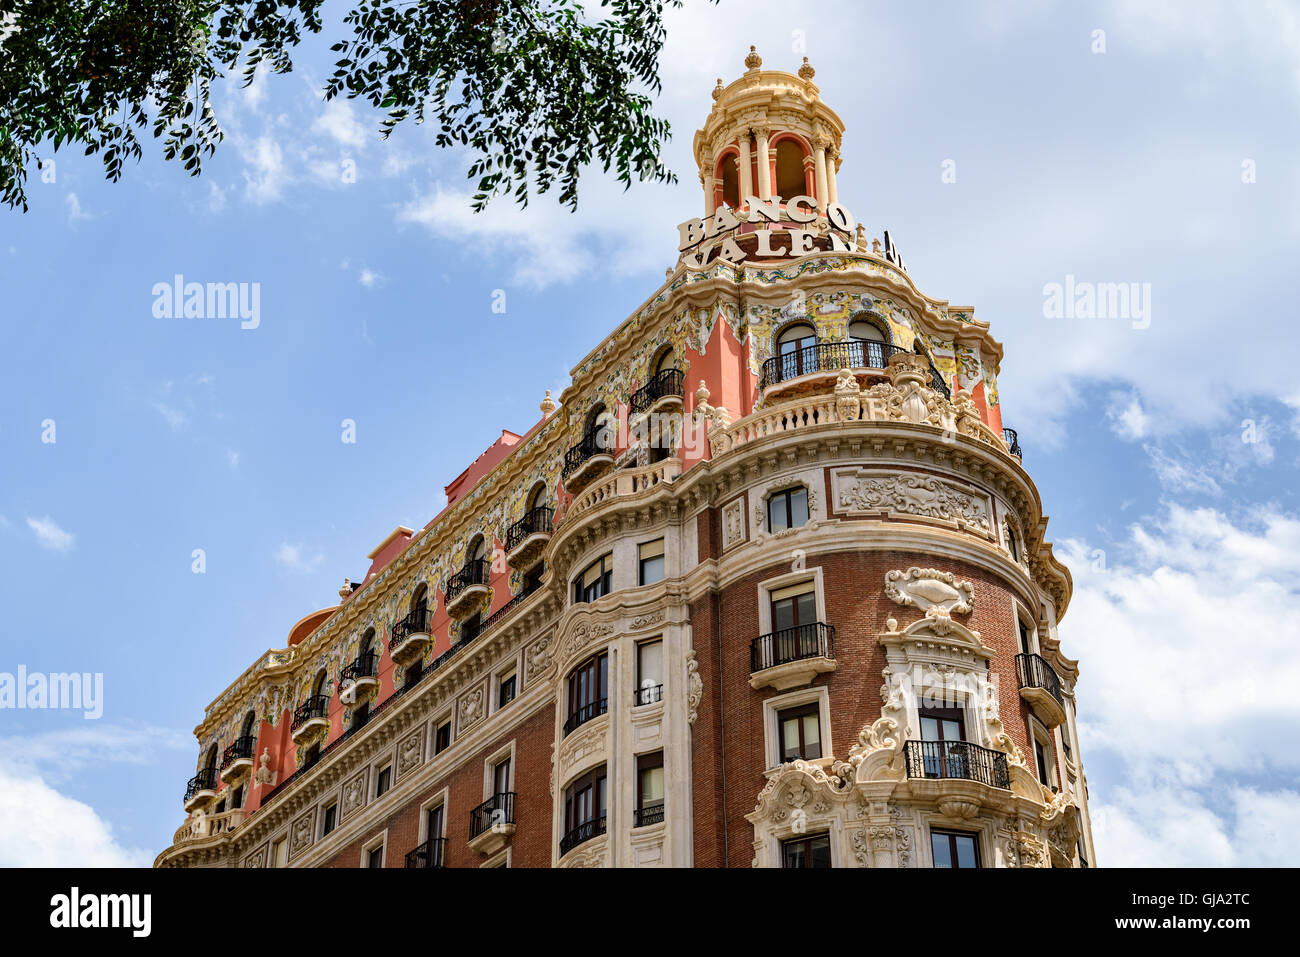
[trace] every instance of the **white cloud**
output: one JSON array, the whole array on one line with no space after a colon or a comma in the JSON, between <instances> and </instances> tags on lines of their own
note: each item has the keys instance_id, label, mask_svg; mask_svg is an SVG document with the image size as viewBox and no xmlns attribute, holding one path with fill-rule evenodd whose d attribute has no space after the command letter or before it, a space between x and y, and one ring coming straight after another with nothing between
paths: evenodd
<instances>
[{"instance_id":1,"label":"white cloud","mask_svg":"<svg viewBox=\"0 0 1300 957\"><path fill-rule=\"evenodd\" d=\"M79 198L75 192L69 192L65 198L65 203L67 211L67 218L70 223L92 219L92 215L87 212L83 211Z\"/></svg>"},{"instance_id":2,"label":"white cloud","mask_svg":"<svg viewBox=\"0 0 1300 957\"><path fill-rule=\"evenodd\" d=\"M1300 699L1292 691L1300 682L1300 594L1294 585L1300 543L1300 519L1264 509L1232 518L1214 509L1167 505L1160 516L1134 525L1116 550L1125 556L1105 569L1093 560L1093 546L1067 540L1058 551L1074 573L1075 593L1060 630L1066 653L1080 658L1079 700L1083 759L1094 769L1103 761L1123 784L1107 790L1092 779L1092 809L1100 864L1251 864L1300 859L1300 831L1285 833L1268 848L1244 848L1243 836L1255 837L1300 813L1294 782L1300 766L1300 742L1271 732L1300 720Z\"/></svg>"},{"instance_id":3,"label":"white cloud","mask_svg":"<svg viewBox=\"0 0 1300 957\"><path fill-rule=\"evenodd\" d=\"M1172 456L1159 446L1143 445L1151 466L1163 489L1170 493L1193 493L1217 496L1222 494L1222 487L1204 462L1191 462Z\"/></svg>"},{"instance_id":4,"label":"white cloud","mask_svg":"<svg viewBox=\"0 0 1300 957\"><path fill-rule=\"evenodd\" d=\"M189 421L188 415L183 411L161 400L155 400L152 404L153 409L160 414L171 428L175 431L180 431L188 425Z\"/></svg>"},{"instance_id":5,"label":"white cloud","mask_svg":"<svg viewBox=\"0 0 1300 957\"><path fill-rule=\"evenodd\" d=\"M27 517L25 522L35 535L37 542L44 548L57 552L68 552L75 546L75 535L64 530L48 516L38 519Z\"/></svg>"},{"instance_id":6,"label":"white cloud","mask_svg":"<svg viewBox=\"0 0 1300 957\"><path fill-rule=\"evenodd\" d=\"M358 276L358 280L361 285L367 288L373 288L384 283L385 277L380 273L367 267L362 267Z\"/></svg>"},{"instance_id":7,"label":"white cloud","mask_svg":"<svg viewBox=\"0 0 1300 957\"><path fill-rule=\"evenodd\" d=\"M309 555L303 545L284 542L276 550L274 554L275 561L282 566L292 571L304 573L313 571L323 562L324 556L318 552Z\"/></svg>"},{"instance_id":8,"label":"white cloud","mask_svg":"<svg viewBox=\"0 0 1300 957\"><path fill-rule=\"evenodd\" d=\"M1111 404L1107 411L1107 416L1111 423L1111 430L1121 438L1127 441L1139 440L1147 436L1151 425L1150 420L1144 411L1139 397L1135 394L1131 393L1126 396L1115 392L1111 397Z\"/></svg>"},{"instance_id":9,"label":"white cloud","mask_svg":"<svg viewBox=\"0 0 1300 957\"><path fill-rule=\"evenodd\" d=\"M369 136L365 128L357 121L352 104L348 100L335 99L325 103L322 113L317 117L312 126L313 131L326 135L341 145L359 150L363 149L367 144Z\"/></svg>"},{"instance_id":10,"label":"white cloud","mask_svg":"<svg viewBox=\"0 0 1300 957\"><path fill-rule=\"evenodd\" d=\"M245 184L245 195L251 202L260 205L280 200L290 179L290 172L285 163L282 149L277 141L268 134L263 134L247 145L236 144L245 160L246 167L243 173Z\"/></svg>"},{"instance_id":11,"label":"white cloud","mask_svg":"<svg viewBox=\"0 0 1300 957\"><path fill-rule=\"evenodd\" d=\"M229 466L233 470L237 470L239 466L241 457L239 451L232 449L226 449L226 456Z\"/></svg>"}]
</instances>

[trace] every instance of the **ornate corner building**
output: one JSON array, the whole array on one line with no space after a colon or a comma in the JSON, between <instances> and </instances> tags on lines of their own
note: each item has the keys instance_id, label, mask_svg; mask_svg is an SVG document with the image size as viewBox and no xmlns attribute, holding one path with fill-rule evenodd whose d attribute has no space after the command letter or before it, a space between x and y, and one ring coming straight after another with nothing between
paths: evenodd
<instances>
[{"instance_id":1,"label":"ornate corner building","mask_svg":"<svg viewBox=\"0 0 1300 957\"><path fill-rule=\"evenodd\" d=\"M305 617L210 704L198 729L199 764L184 793L186 820L156 866L753 866L774 867L1087 866L1094 858L1075 714L1077 663L1062 654L1056 627L1070 599L1072 581L1045 538L1046 518L1014 433L1003 427L996 382L1003 350L972 310L921 294L889 239L869 239L837 197L843 122L821 99L807 60L796 74L765 69L752 48L742 77L713 91L713 110L693 141L705 199L699 217L680 226L677 263L659 289L573 369L571 384L524 436L507 432L448 487L448 507L420 531L399 527L373 550L367 576L340 589L340 602Z\"/></svg>"}]
</instances>

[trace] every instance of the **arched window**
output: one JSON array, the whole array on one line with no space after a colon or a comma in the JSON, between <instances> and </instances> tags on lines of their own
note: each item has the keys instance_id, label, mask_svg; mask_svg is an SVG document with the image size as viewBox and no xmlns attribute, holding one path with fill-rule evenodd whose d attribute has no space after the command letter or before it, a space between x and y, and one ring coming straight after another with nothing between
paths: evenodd
<instances>
[{"instance_id":1,"label":"arched window","mask_svg":"<svg viewBox=\"0 0 1300 957\"><path fill-rule=\"evenodd\" d=\"M485 538L481 535L476 535L471 542L467 551L467 561L472 562L484 560L486 556L486 547Z\"/></svg>"},{"instance_id":2,"label":"arched window","mask_svg":"<svg viewBox=\"0 0 1300 957\"><path fill-rule=\"evenodd\" d=\"M530 494L526 506L526 513L538 508L545 507L547 503L547 490L545 484L539 482Z\"/></svg>"},{"instance_id":3,"label":"arched window","mask_svg":"<svg viewBox=\"0 0 1300 957\"><path fill-rule=\"evenodd\" d=\"M612 416L608 413L604 403L597 403L589 413L584 426L583 439L583 444L590 446L587 454L596 454L596 452L612 448L614 443L613 429L611 425Z\"/></svg>"},{"instance_id":4,"label":"arched window","mask_svg":"<svg viewBox=\"0 0 1300 957\"><path fill-rule=\"evenodd\" d=\"M776 353L779 358L779 381L795 377L816 370L817 366L816 346L817 338L815 329L809 324L800 322L789 325L780 331L776 343Z\"/></svg>"},{"instance_id":5,"label":"arched window","mask_svg":"<svg viewBox=\"0 0 1300 957\"><path fill-rule=\"evenodd\" d=\"M741 203L738 162L739 153L727 152L720 158L716 174L721 186L721 202L732 209L739 207Z\"/></svg>"},{"instance_id":6,"label":"arched window","mask_svg":"<svg viewBox=\"0 0 1300 957\"><path fill-rule=\"evenodd\" d=\"M213 744L209 749L205 757L204 766L205 769L211 769L217 767L218 752L217 745Z\"/></svg>"},{"instance_id":7,"label":"arched window","mask_svg":"<svg viewBox=\"0 0 1300 957\"><path fill-rule=\"evenodd\" d=\"M247 714L242 725L240 738L249 738L254 736L256 728L256 716L255 712L250 710Z\"/></svg>"},{"instance_id":8,"label":"arched window","mask_svg":"<svg viewBox=\"0 0 1300 957\"><path fill-rule=\"evenodd\" d=\"M376 634L374 628L369 628L362 637L359 647L359 654L363 656L372 653L376 651L375 642Z\"/></svg>"},{"instance_id":9,"label":"arched window","mask_svg":"<svg viewBox=\"0 0 1300 957\"><path fill-rule=\"evenodd\" d=\"M1020 551L1014 528L1009 520L1004 523L1005 538L1008 551L1013 561L1020 563Z\"/></svg>"},{"instance_id":10,"label":"arched window","mask_svg":"<svg viewBox=\"0 0 1300 957\"><path fill-rule=\"evenodd\" d=\"M779 139L775 146L776 160L776 193L786 201L796 196L812 193L807 184L804 162L805 152L799 141L789 137Z\"/></svg>"},{"instance_id":11,"label":"arched window","mask_svg":"<svg viewBox=\"0 0 1300 957\"><path fill-rule=\"evenodd\" d=\"M678 368L676 354L672 346L668 346L663 349L655 362L652 375L657 375L669 371L674 371Z\"/></svg>"},{"instance_id":12,"label":"arched window","mask_svg":"<svg viewBox=\"0 0 1300 957\"><path fill-rule=\"evenodd\" d=\"M852 319L849 324L848 331L852 365L856 368L865 368L882 369L886 367L888 358L884 346L889 343L889 338L879 325L864 319Z\"/></svg>"},{"instance_id":13,"label":"arched window","mask_svg":"<svg viewBox=\"0 0 1300 957\"><path fill-rule=\"evenodd\" d=\"M325 694L325 687L327 680L327 673L325 669L321 669L314 682L312 688L312 697L317 697Z\"/></svg>"}]
</instances>

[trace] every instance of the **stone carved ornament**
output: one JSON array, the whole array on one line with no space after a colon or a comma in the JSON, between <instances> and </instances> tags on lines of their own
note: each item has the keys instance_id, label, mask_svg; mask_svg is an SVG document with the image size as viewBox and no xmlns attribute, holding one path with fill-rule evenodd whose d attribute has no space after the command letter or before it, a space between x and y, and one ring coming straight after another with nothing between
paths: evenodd
<instances>
[{"instance_id":1,"label":"stone carved ornament","mask_svg":"<svg viewBox=\"0 0 1300 957\"><path fill-rule=\"evenodd\" d=\"M952 521L960 527L973 527L987 533L992 527L984 504L976 497L932 476L903 474L881 476L860 472L856 476L840 481L837 506L840 510L862 512L890 510L900 513Z\"/></svg>"},{"instance_id":2,"label":"stone carved ornament","mask_svg":"<svg viewBox=\"0 0 1300 957\"><path fill-rule=\"evenodd\" d=\"M421 755L421 739L423 734L422 730L409 735L402 743L399 749L398 760L398 774L402 775L416 767L420 763Z\"/></svg>"},{"instance_id":3,"label":"stone carved ornament","mask_svg":"<svg viewBox=\"0 0 1300 957\"><path fill-rule=\"evenodd\" d=\"M920 608L927 618L950 618L952 614L969 614L973 609L974 595L972 582L960 581L952 573L930 568L912 566L905 571L891 570L885 575L885 591L888 598L901 605Z\"/></svg>"},{"instance_id":4,"label":"stone carved ornament","mask_svg":"<svg viewBox=\"0 0 1300 957\"><path fill-rule=\"evenodd\" d=\"M685 652L688 686L687 698L688 710L688 724L693 726L698 716L698 710L703 696L703 684L699 674L699 667L694 649L689 649Z\"/></svg>"},{"instance_id":5,"label":"stone carved ornament","mask_svg":"<svg viewBox=\"0 0 1300 957\"><path fill-rule=\"evenodd\" d=\"M475 722L483 716L484 697L484 690L480 687L466 694L460 701L460 724L463 728Z\"/></svg>"}]
</instances>

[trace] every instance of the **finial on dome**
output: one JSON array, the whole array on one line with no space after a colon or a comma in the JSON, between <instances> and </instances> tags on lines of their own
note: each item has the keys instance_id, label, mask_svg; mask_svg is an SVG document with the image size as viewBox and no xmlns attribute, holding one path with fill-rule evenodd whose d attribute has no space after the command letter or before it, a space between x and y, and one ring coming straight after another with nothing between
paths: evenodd
<instances>
[{"instance_id":1,"label":"finial on dome","mask_svg":"<svg viewBox=\"0 0 1300 957\"><path fill-rule=\"evenodd\" d=\"M758 70L762 65L762 58L757 54L755 45L751 45L749 54L745 59L745 63L747 70L751 71Z\"/></svg>"},{"instance_id":2,"label":"finial on dome","mask_svg":"<svg viewBox=\"0 0 1300 957\"><path fill-rule=\"evenodd\" d=\"M712 96L716 101L722 95L724 88L722 79L719 76L715 87L712 92Z\"/></svg>"},{"instance_id":3,"label":"finial on dome","mask_svg":"<svg viewBox=\"0 0 1300 957\"><path fill-rule=\"evenodd\" d=\"M557 407L557 403L551 398L551 391L546 389L544 398L540 404L540 410L545 417L550 417Z\"/></svg>"},{"instance_id":4,"label":"finial on dome","mask_svg":"<svg viewBox=\"0 0 1300 957\"><path fill-rule=\"evenodd\" d=\"M812 80L815 75L815 70L809 62L809 58L805 55L802 64L798 70L798 75L805 80Z\"/></svg>"},{"instance_id":5,"label":"finial on dome","mask_svg":"<svg viewBox=\"0 0 1300 957\"><path fill-rule=\"evenodd\" d=\"M350 596L353 590L349 579L345 577L343 584L338 593L341 600L345 600L349 596Z\"/></svg>"}]
</instances>

